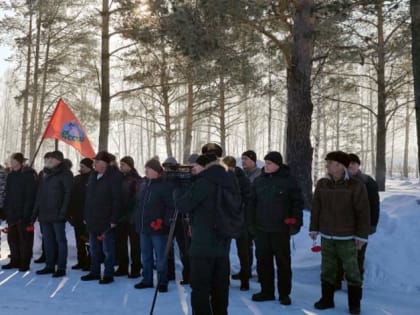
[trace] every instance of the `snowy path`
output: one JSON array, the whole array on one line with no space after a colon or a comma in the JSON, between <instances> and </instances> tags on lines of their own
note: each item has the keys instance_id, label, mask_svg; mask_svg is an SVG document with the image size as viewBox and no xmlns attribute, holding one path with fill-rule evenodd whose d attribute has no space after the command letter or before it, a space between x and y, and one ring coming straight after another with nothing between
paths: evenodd
<instances>
[{"instance_id":1,"label":"snowy path","mask_svg":"<svg viewBox=\"0 0 420 315\"><path fill-rule=\"evenodd\" d=\"M383 204L378 232L371 239L367 252L365 289L362 304L362 313L369 315L420 315L420 275L419 271L420 261L420 206L417 202L418 194L410 191L407 195L395 194L387 194ZM44 265L32 265L31 272L19 273L15 271L0 271L0 315L53 315L102 314L106 315L149 314L150 304L152 300L153 290L139 291L132 287L139 279L116 278L116 283L106 286L101 286L96 282L85 283L79 280L84 273L70 270L67 277L60 279L54 279L49 276L36 276L35 271ZM278 302L255 303L251 301L251 295L260 289L255 277L251 280L251 291L242 293L239 289L239 281L231 281L229 314L244 315L304 314L308 315L323 314L327 315L348 314L346 292L341 291L336 294L336 309L321 312L314 309L312 304L319 298L320 290L319 278L320 256L309 251L312 244L307 235L308 214L305 214L305 226L299 235L294 238L293 254L292 258L294 271L293 280L292 305L288 307L281 306ZM173 281L169 287L169 293L159 295L155 314L191 314L190 305L190 288L177 285ZM70 257L68 266L74 263L75 252L73 235L69 228ZM0 263L7 263L7 248L4 235L2 241L2 259ZM232 268L235 273L238 269L238 262L235 254L236 248L232 245ZM180 277L180 264L178 260L177 265L177 276ZM40 243L36 241L36 249Z\"/></svg>"}]
</instances>

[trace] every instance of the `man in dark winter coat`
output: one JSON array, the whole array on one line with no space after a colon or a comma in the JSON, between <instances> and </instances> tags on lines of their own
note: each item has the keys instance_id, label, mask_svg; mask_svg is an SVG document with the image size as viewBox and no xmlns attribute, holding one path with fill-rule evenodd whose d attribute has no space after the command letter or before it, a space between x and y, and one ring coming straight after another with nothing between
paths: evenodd
<instances>
[{"instance_id":1,"label":"man in dark winter coat","mask_svg":"<svg viewBox=\"0 0 420 315\"><path fill-rule=\"evenodd\" d=\"M302 226L303 198L299 186L290 173L289 168L283 164L283 160L280 152L269 152L265 157L265 166L261 176L255 179L253 186L252 203L251 208L253 211L252 219L256 237L256 250L259 268L258 272L261 285L261 292L253 295L252 299L258 302L271 300L275 300L274 289L274 274L273 257L277 265L277 285L279 293L279 300L282 305L290 305L291 301L290 296L292 285L291 254L290 249L290 235L291 229Z\"/></svg>"},{"instance_id":2,"label":"man in dark winter coat","mask_svg":"<svg viewBox=\"0 0 420 315\"><path fill-rule=\"evenodd\" d=\"M44 269L37 271L38 275L53 274L53 277L61 277L65 276L66 272L68 248L65 230L66 216L70 199L73 179L72 173L63 162L64 158L62 152L58 151L50 152L48 163L48 167L44 169L45 176L40 180L40 185L38 190L34 214L34 219L37 217L42 227L44 246L45 244L46 266ZM57 264L57 270L54 268Z\"/></svg>"},{"instance_id":3,"label":"man in dark winter coat","mask_svg":"<svg viewBox=\"0 0 420 315\"><path fill-rule=\"evenodd\" d=\"M140 236L142 252L143 274L143 278L141 282L135 285L135 289L144 289L153 287L153 272L154 252L156 256L156 267L158 274L158 288L159 292L163 293L168 291L168 270L167 257L165 257L165 250L168 239L169 229L174 210L171 185L162 179L163 169L159 161L152 159L147 162L145 166L146 178L143 182L139 191L136 206L136 229Z\"/></svg>"},{"instance_id":4,"label":"man in dark winter coat","mask_svg":"<svg viewBox=\"0 0 420 315\"><path fill-rule=\"evenodd\" d=\"M93 170L93 162L90 158L85 158L80 161L80 167L79 174L74 179L68 213L68 221L74 228L77 252L77 264L71 267L75 270L83 269L85 271L90 270L90 258L85 245L88 240L88 233L83 218L87 187L89 178Z\"/></svg>"},{"instance_id":5,"label":"man in dark winter coat","mask_svg":"<svg viewBox=\"0 0 420 315\"><path fill-rule=\"evenodd\" d=\"M192 234L190 250L191 273L190 282L192 290L191 299L193 314L208 315L228 315L229 281L230 266L229 259L230 239L221 237L214 230L217 213L217 201L218 187L233 191L237 189L236 179L228 171L227 167L221 163L216 155L211 153L200 156L195 163L205 168L195 168L198 173L189 191L177 197L176 205L181 212L190 212ZM221 155L221 149L217 152Z\"/></svg>"},{"instance_id":6,"label":"man in dark winter coat","mask_svg":"<svg viewBox=\"0 0 420 315\"><path fill-rule=\"evenodd\" d=\"M248 210L251 196L251 185L250 181L247 177L242 169L236 166L236 160L233 156L228 156L223 159L223 161L235 175L237 179L240 188L242 201L242 205L244 217L243 219L244 223L241 235L240 237L236 239L237 252L239 259L241 268L239 274L239 279L241 282L240 291L249 291L249 280L251 271L250 256L249 246L248 231L248 227L251 219L250 214Z\"/></svg>"},{"instance_id":7,"label":"man in dark winter coat","mask_svg":"<svg viewBox=\"0 0 420 315\"><path fill-rule=\"evenodd\" d=\"M361 172L360 168L361 162L359 157L355 154L349 154L350 163L348 168L348 172L350 176L359 180L365 184L368 196L370 208L370 235L374 234L376 230L379 219L380 207L380 202L379 191L378 186L375 180L370 176ZM364 272L364 263L367 244L366 242L363 247L358 251L358 261L360 272L363 279ZM344 275L344 271L340 260L338 268L337 282L335 286L336 289L341 289L341 282Z\"/></svg>"},{"instance_id":8,"label":"man in dark winter coat","mask_svg":"<svg viewBox=\"0 0 420 315\"><path fill-rule=\"evenodd\" d=\"M127 156L120 159L120 170L123 174L122 193L122 211L120 223L117 227L117 259L119 266L114 276L124 276L128 275L129 278L136 278L140 277L141 264L140 243L140 237L136 230L134 222L135 217L134 212L136 201L136 195L142 179L135 168L133 157ZM129 257L128 240L130 243L131 269L130 275L128 272L129 262Z\"/></svg>"},{"instance_id":9,"label":"man in dark winter coat","mask_svg":"<svg viewBox=\"0 0 420 315\"><path fill-rule=\"evenodd\" d=\"M0 221L4 219L5 216L4 211L4 203L6 187L6 172L3 166L1 164L0 166Z\"/></svg>"},{"instance_id":10,"label":"man in dark winter coat","mask_svg":"<svg viewBox=\"0 0 420 315\"><path fill-rule=\"evenodd\" d=\"M360 314L360 303L362 295L362 280L357 260L357 253L367 242L370 229L370 215L369 202L365 186L360 180L350 177L346 169L349 165L350 160L347 154L341 151L329 152L326 157L328 176L319 180L316 187L312 204L310 228L310 237L315 241L319 233L321 236L322 257L321 272L322 297L314 306L318 309L334 308L334 286L337 274L337 267L340 259L343 266L348 285L348 306L351 314Z\"/></svg>"},{"instance_id":11,"label":"man in dark winter coat","mask_svg":"<svg viewBox=\"0 0 420 315\"><path fill-rule=\"evenodd\" d=\"M116 234L115 229L121 217L122 197L122 176L120 172L110 165L111 157L109 153L105 151L101 151L94 157L94 166L95 170L91 175L88 182L86 199L84 217L89 235L89 239L91 262L91 269L89 274L81 277L81 281L92 281L99 280L99 284L108 284L114 281L115 248ZM103 255L105 268L103 276L101 279L101 263Z\"/></svg>"},{"instance_id":12,"label":"man in dark winter coat","mask_svg":"<svg viewBox=\"0 0 420 315\"><path fill-rule=\"evenodd\" d=\"M7 178L4 207L6 217L8 224L8 240L10 251L11 259L9 264L2 266L2 269L8 269L17 268L23 272L29 270L30 263L32 256L32 250L34 238L34 231L31 219L37 192L37 174L32 168L24 166L24 159L22 153L14 153L11 158L11 172Z\"/></svg>"}]
</instances>

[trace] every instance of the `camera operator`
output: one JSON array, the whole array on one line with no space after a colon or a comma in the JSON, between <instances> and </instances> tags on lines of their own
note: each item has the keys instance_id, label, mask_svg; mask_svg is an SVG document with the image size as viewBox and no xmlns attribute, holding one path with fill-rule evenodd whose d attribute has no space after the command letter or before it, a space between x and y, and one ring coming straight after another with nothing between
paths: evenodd
<instances>
[{"instance_id":1,"label":"camera operator","mask_svg":"<svg viewBox=\"0 0 420 315\"><path fill-rule=\"evenodd\" d=\"M181 260L183 267L182 275L183 279L180 281L181 285L185 285L189 284L190 272L190 263L188 253L190 240L189 225L189 219L188 214L179 214L176 221L175 232L174 237L178 245ZM181 166L174 157L170 157L163 163L164 171L163 177L169 184L171 188L171 195L174 189L183 189L189 186L192 177L191 168L186 166ZM169 254L168 261L168 280L175 280L175 264L174 249L172 244L172 248Z\"/></svg>"},{"instance_id":2,"label":"camera operator","mask_svg":"<svg viewBox=\"0 0 420 315\"><path fill-rule=\"evenodd\" d=\"M226 167L219 159L223 153L221 147L212 143L203 147L203 154L199 157L194 165L193 169L197 174L194 182L186 193L181 194L177 193L176 204L180 211L190 213L192 234L190 251L191 267L191 301L193 314L208 315L223 315L227 314L229 294L229 275L230 271L229 252L231 239L221 237L214 231L214 224L216 220L217 210L218 188L236 190L235 177L230 174Z\"/></svg>"}]
</instances>

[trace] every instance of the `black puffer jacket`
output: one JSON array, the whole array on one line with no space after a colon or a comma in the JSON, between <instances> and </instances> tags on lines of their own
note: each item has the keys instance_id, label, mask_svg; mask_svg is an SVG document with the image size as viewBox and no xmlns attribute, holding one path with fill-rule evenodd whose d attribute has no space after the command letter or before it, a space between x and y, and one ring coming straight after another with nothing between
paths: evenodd
<instances>
[{"instance_id":1,"label":"black puffer jacket","mask_svg":"<svg viewBox=\"0 0 420 315\"><path fill-rule=\"evenodd\" d=\"M87 224L87 228L90 233L103 233L109 229L111 223L118 224L121 216L122 198L122 174L116 169L110 166L103 175L103 176L98 179L98 173L93 171L88 181L87 194L85 206L84 217Z\"/></svg>"},{"instance_id":2,"label":"black puffer jacket","mask_svg":"<svg viewBox=\"0 0 420 315\"><path fill-rule=\"evenodd\" d=\"M32 214L36 198L38 179L36 172L31 168L25 167L18 171L13 171L7 176L6 193L4 207L7 221L10 226L18 222L22 222L25 224L31 224Z\"/></svg>"},{"instance_id":3,"label":"black puffer jacket","mask_svg":"<svg viewBox=\"0 0 420 315\"><path fill-rule=\"evenodd\" d=\"M91 174L91 171L90 173L77 175L74 179L72 189L71 197L67 214L68 221L73 225L78 225L83 224L83 220L84 208L86 200L86 195L88 182Z\"/></svg>"},{"instance_id":4,"label":"black puffer jacket","mask_svg":"<svg viewBox=\"0 0 420 315\"><path fill-rule=\"evenodd\" d=\"M45 168L43 178L41 179L37 195L37 199L34 214L35 219L37 217L40 222L62 222L66 220L66 215L68 207L70 201L73 178L72 174L68 168L62 163L53 169Z\"/></svg>"},{"instance_id":5,"label":"black puffer jacket","mask_svg":"<svg viewBox=\"0 0 420 315\"><path fill-rule=\"evenodd\" d=\"M136 170L133 170L129 173L123 175L122 190L122 216L121 220L124 222L134 223L135 217L134 213L136 202L136 196L141 184L142 179Z\"/></svg>"},{"instance_id":6,"label":"black puffer jacket","mask_svg":"<svg viewBox=\"0 0 420 315\"><path fill-rule=\"evenodd\" d=\"M296 181L292 176L289 169L286 165L282 165L278 171L270 174L264 172L253 182L253 191L251 205L253 226L258 230L269 232L290 232L290 226L285 223L285 219L293 217L296 221L295 226L299 228L302 224L302 211L304 207L303 198L299 187Z\"/></svg>"},{"instance_id":7,"label":"black puffer jacket","mask_svg":"<svg viewBox=\"0 0 420 315\"><path fill-rule=\"evenodd\" d=\"M161 178L150 180L151 179L144 180L137 195L137 200L135 214L135 219L136 229L138 233L153 234L166 234L169 232L170 220L172 217L174 211L172 191L173 193L173 186L169 183Z\"/></svg>"}]
</instances>

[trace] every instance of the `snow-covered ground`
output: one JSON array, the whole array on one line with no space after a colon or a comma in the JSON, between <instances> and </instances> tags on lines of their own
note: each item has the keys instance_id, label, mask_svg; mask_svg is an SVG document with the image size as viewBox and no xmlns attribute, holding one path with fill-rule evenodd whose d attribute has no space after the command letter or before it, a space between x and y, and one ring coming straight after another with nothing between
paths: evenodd
<instances>
[{"instance_id":1,"label":"snow-covered ground","mask_svg":"<svg viewBox=\"0 0 420 315\"><path fill-rule=\"evenodd\" d=\"M367 250L364 295L362 303L362 313L370 315L406 315L420 315L420 200L420 186L417 180L407 181L394 180L389 182L389 191L381 195L383 200L380 221L377 233L371 237ZM69 270L66 278L54 279L49 276L36 276L34 271L44 266L32 265L31 272L19 273L15 271L0 271L0 315L40 314L44 315L55 314L65 315L88 314L148 314L153 294L152 290L140 291L133 288L138 279L117 278L115 283L105 286L101 286L95 282L85 283L80 281L81 272ZM251 291L242 293L239 289L239 281L231 281L229 314L252 315L289 314L322 314L331 315L347 313L347 292L341 291L336 294L336 309L321 312L314 309L313 304L320 296L320 254L310 252L312 242L307 235L309 215L305 213L305 225L300 234L294 237L292 242L293 278L292 306L284 307L277 302L255 303L251 301L251 295L260 290L255 276L251 282ZM191 314L189 295L190 287L183 287L172 282L169 293L159 295L155 314ZM74 237L70 227L68 231L70 248L69 266L75 263ZM8 247L3 233L0 263L7 263ZM239 268L234 242L231 253L232 271L236 272ZM180 277L181 264L177 261L177 276ZM35 240L36 256L39 248L39 240Z\"/></svg>"}]
</instances>

